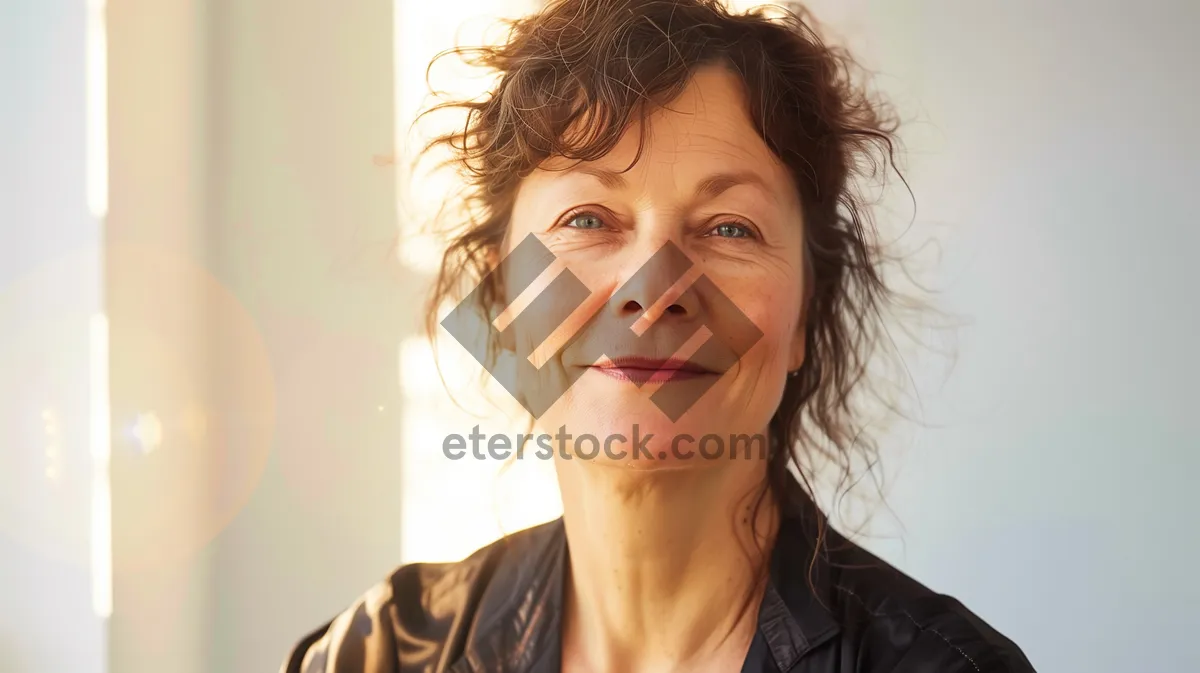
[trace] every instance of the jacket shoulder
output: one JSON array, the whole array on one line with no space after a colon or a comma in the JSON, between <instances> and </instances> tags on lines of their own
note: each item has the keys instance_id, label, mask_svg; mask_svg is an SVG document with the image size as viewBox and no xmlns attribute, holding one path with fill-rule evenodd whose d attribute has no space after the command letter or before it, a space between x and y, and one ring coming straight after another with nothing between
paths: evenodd
<instances>
[{"instance_id":1,"label":"jacket shoulder","mask_svg":"<svg viewBox=\"0 0 1200 673\"><path fill-rule=\"evenodd\" d=\"M415 653L419 653L421 668L439 662L444 665L456 657L471 627L477 606L495 570L504 558L521 554L523 549L545 535L548 523L511 534L478 550L463 560L443 563L410 563L398 567L331 620L305 636L292 647L280 669L280 673L399 673L400 664Z\"/></svg>"},{"instance_id":2,"label":"jacket shoulder","mask_svg":"<svg viewBox=\"0 0 1200 673\"><path fill-rule=\"evenodd\" d=\"M1033 673L1034 669L1020 647L952 596L937 593L874 555L851 543L852 550L842 555L848 565L832 574L833 602L840 605L843 621L853 636L859 638L863 657L873 662L870 670L883 670L892 673L916 673L933 670L946 673Z\"/></svg>"},{"instance_id":3,"label":"jacket shoulder","mask_svg":"<svg viewBox=\"0 0 1200 673\"><path fill-rule=\"evenodd\" d=\"M948 673L1033 673L1034 669L1020 648L1013 642L981 619L953 597L931 593L925 597L887 602L867 620L867 627L870 657L878 660L891 659L896 663L885 670L895 673L917 673L933 670Z\"/></svg>"}]
</instances>

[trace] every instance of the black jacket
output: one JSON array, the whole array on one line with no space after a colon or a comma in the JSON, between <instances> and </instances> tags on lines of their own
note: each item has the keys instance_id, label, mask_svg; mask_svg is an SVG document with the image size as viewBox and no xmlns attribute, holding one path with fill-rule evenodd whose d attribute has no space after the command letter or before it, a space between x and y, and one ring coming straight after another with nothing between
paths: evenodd
<instances>
[{"instance_id":1,"label":"black jacket","mask_svg":"<svg viewBox=\"0 0 1200 673\"><path fill-rule=\"evenodd\" d=\"M457 563L404 565L335 619L296 644L280 673L560 673L560 616L567 547L562 519L510 535ZM951 597L937 594L830 530L818 563L811 563L818 511L793 482L771 562L771 577L760 610L757 631L742 669L744 673L1026 673L1034 670L1019 648Z\"/></svg>"}]
</instances>

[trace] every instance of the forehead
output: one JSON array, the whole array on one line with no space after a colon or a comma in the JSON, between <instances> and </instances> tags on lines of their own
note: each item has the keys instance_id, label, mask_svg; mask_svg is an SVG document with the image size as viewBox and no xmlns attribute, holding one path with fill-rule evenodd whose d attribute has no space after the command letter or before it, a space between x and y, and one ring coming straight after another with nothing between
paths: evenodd
<instances>
[{"instance_id":1,"label":"forehead","mask_svg":"<svg viewBox=\"0 0 1200 673\"><path fill-rule=\"evenodd\" d=\"M646 120L645 127L633 126L624 133L616 146L605 157L584 164L617 171L633 166L631 173L668 170L679 182L694 174L698 179L718 171L754 171L766 182L782 188L790 182L786 169L757 132L749 114L744 88L738 76L724 66L712 65L698 70L678 97L653 112ZM546 160L531 177L537 179L541 173L548 178L578 162L553 156ZM639 141L642 145L639 158Z\"/></svg>"}]
</instances>

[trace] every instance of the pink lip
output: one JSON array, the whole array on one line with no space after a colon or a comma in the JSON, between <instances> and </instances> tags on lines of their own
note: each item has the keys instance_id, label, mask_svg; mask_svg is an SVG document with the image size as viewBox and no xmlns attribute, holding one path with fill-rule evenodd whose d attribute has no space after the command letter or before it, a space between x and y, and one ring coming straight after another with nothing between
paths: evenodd
<instances>
[{"instance_id":1,"label":"pink lip","mask_svg":"<svg viewBox=\"0 0 1200 673\"><path fill-rule=\"evenodd\" d=\"M607 376L620 380L642 384L650 382L659 383L684 381L715 374L710 370L691 361L674 358L663 359L636 357L616 357L591 367Z\"/></svg>"}]
</instances>

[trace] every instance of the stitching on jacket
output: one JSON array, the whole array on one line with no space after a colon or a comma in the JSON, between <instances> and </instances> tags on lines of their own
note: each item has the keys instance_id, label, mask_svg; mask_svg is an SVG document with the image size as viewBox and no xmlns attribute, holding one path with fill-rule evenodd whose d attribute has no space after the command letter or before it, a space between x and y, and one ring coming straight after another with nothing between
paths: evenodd
<instances>
[{"instance_id":1,"label":"stitching on jacket","mask_svg":"<svg viewBox=\"0 0 1200 673\"><path fill-rule=\"evenodd\" d=\"M970 663L977 673L982 673L982 669L978 665L968 654L959 647L954 644L945 636L936 629L928 626L923 626L906 610L901 609L900 612L921 631L928 631L934 634L951 648L957 652ZM886 615L881 611L874 611L868 606L864 600L853 591L849 589L839 585L837 589L848 594L853 597L874 617L883 617Z\"/></svg>"}]
</instances>

